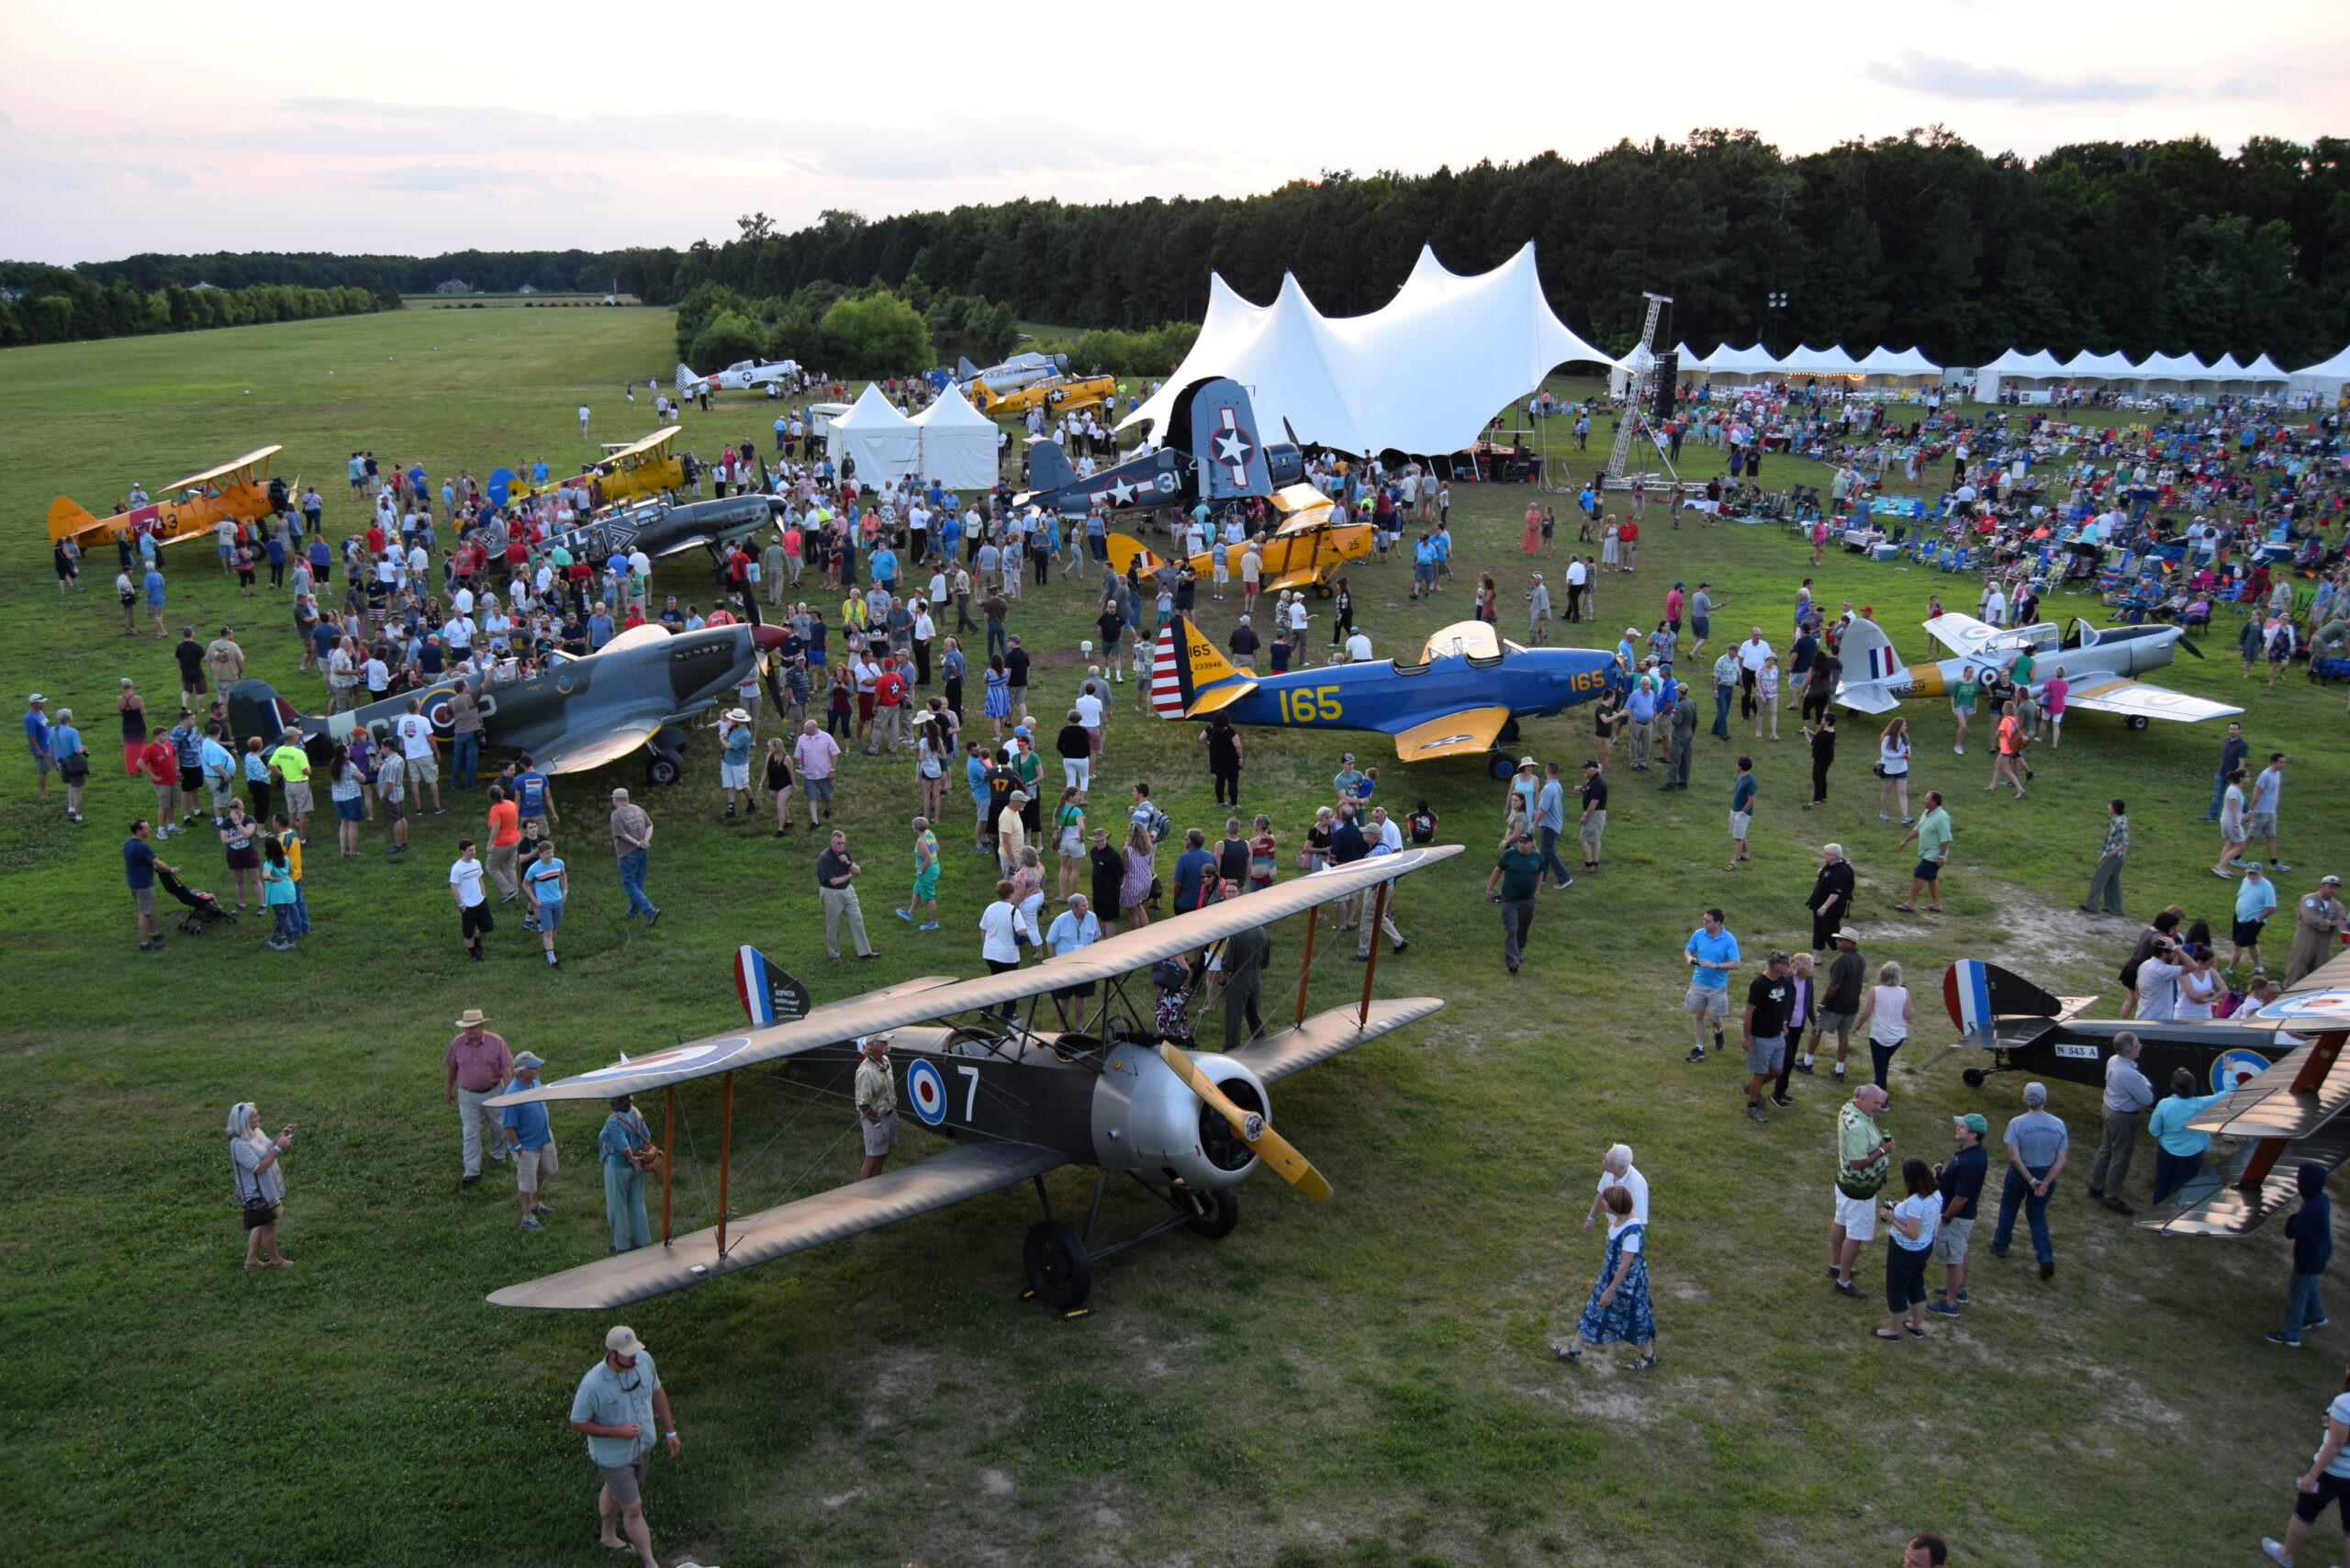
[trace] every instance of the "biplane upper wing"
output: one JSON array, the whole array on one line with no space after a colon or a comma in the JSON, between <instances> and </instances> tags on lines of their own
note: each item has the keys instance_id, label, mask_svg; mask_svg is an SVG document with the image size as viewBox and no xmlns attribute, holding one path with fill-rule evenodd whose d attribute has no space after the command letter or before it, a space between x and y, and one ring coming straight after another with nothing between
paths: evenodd
<instances>
[{"instance_id":1,"label":"biplane upper wing","mask_svg":"<svg viewBox=\"0 0 2350 1568\"><path fill-rule=\"evenodd\" d=\"M501 1306L579 1310L616 1308L1014 1185L1066 1164L1065 1157L1052 1149L1024 1143L990 1142L962 1145L875 1177L730 1220L725 1251L720 1252L715 1227L677 1237L665 1246L642 1248L494 1292L487 1300Z\"/></svg>"},{"instance_id":2,"label":"biplane upper wing","mask_svg":"<svg viewBox=\"0 0 2350 1568\"><path fill-rule=\"evenodd\" d=\"M1375 1000L1365 1020L1354 1007L1344 1007L1306 1019L1302 1025L1264 1036L1228 1054L1269 1083L1440 1011L1445 1002L1438 997Z\"/></svg>"},{"instance_id":3,"label":"biplane upper wing","mask_svg":"<svg viewBox=\"0 0 2350 1568\"><path fill-rule=\"evenodd\" d=\"M787 1058L871 1034L1017 1002L1067 986L1113 980L1239 932L1302 913L1464 853L1464 846L1438 844L1362 859L1280 882L1270 889L1163 920L1020 969L946 985L872 993L818 1008L800 1019L688 1042L555 1081L489 1098L493 1107L536 1101L599 1099L638 1093Z\"/></svg>"},{"instance_id":4,"label":"biplane upper wing","mask_svg":"<svg viewBox=\"0 0 2350 1568\"><path fill-rule=\"evenodd\" d=\"M2118 675L2092 675L2071 686L2066 706L2131 717L2192 722L2243 713L2243 708L2195 697Z\"/></svg>"}]
</instances>

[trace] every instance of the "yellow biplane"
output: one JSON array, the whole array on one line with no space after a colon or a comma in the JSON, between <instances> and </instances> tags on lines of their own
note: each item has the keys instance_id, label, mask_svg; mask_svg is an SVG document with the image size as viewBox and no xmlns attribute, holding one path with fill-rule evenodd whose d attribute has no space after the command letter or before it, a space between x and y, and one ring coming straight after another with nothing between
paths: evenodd
<instances>
[{"instance_id":1,"label":"yellow biplane","mask_svg":"<svg viewBox=\"0 0 2350 1568\"><path fill-rule=\"evenodd\" d=\"M1267 591L1311 587L1319 597L1328 597L1330 581L1347 562L1366 557L1373 547L1373 530L1368 522L1334 522L1336 509L1331 499L1309 485L1296 483L1275 493L1269 501L1283 517L1278 530L1259 543L1262 588ZM1126 534L1112 532L1105 542L1111 566L1123 576L1130 564L1138 562L1143 575L1156 571L1163 562L1145 545ZM1249 545L1245 542L1215 546L1190 557L1191 569L1203 580L1213 577L1215 550L1224 550L1228 576L1237 583L1242 577L1242 560Z\"/></svg>"},{"instance_id":2,"label":"yellow biplane","mask_svg":"<svg viewBox=\"0 0 2350 1568\"><path fill-rule=\"evenodd\" d=\"M153 534L159 545L207 535L221 520L258 521L274 510L268 471L270 460L282 447L270 444L218 466L180 479L163 487L163 498L140 508L98 518L67 497L56 497L48 514L48 532L52 542L70 538L85 550L119 534Z\"/></svg>"},{"instance_id":3,"label":"yellow biplane","mask_svg":"<svg viewBox=\"0 0 2350 1568\"><path fill-rule=\"evenodd\" d=\"M588 468L599 478L603 504L608 506L642 497L684 488L686 481L681 459L670 450L681 427L668 426L631 443L604 443L605 456ZM525 497L570 484L578 475L552 476L544 486L518 481L512 494Z\"/></svg>"},{"instance_id":4,"label":"yellow biplane","mask_svg":"<svg viewBox=\"0 0 2350 1568\"><path fill-rule=\"evenodd\" d=\"M965 389L975 408L990 417L1017 416L1040 406L1049 413L1069 413L1112 402L1116 396L1116 381L1110 375L1081 377L1059 377L1035 383L1004 394L996 394L982 382L974 381Z\"/></svg>"}]
</instances>

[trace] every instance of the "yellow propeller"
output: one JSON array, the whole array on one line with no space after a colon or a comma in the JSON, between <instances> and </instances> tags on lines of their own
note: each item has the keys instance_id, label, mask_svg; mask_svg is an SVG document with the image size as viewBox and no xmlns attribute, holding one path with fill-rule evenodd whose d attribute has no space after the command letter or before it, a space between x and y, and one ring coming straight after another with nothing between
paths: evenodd
<instances>
[{"instance_id":1,"label":"yellow propeller","mask_svg":"<svg viewBox=\"0 0 2350 1568\"><path fill-rule=\"evenodd\" d=\"M1181 1049L1163 1041L1158 1048L1162 1059L1205 1103L1217 1112L1268 1165L1315 1202L1326 1202L1332 1191L1328 1182L1302 1154L1272 1129L1261 1114L1243 1110Z\"/></svg>"}]
</instances>

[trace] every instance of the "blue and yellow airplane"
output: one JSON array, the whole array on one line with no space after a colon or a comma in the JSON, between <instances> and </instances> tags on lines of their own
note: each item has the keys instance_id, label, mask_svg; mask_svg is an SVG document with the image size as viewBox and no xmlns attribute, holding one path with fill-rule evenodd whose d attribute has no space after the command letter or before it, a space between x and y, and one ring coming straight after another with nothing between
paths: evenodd
<instances>
[{"instance_id":1,"label":"blue and yellow airplane","mask_svg":"<svg viewBox=\"0 0 2350 1568\"><path fill-rule=\"evenodd\" d=\"M1519 718L1551 715L1596 697L1622 679L1613 652L1563 647L1529 648L1501 641L1492 624L1475 620L1454 623L1429 636L1416 663L1379 660L1324 666L1259 678L1233 666L1187 617L1179 616L1158 634L1151 674L1150 702L1162 718L1191 721L1220 713L1237 724L1372 731L1391 735L1404 763L1474 753L1493 753L1495 777L1508 778L1515 761L1494 747L1516 740Z\"/></svg>"}]
</instances>

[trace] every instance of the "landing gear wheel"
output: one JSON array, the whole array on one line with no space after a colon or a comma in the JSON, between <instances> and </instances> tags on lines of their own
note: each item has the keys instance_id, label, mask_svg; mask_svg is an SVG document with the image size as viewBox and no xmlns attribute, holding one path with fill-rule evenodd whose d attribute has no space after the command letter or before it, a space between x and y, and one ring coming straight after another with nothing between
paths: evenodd
<instances>
[{"instance_id":1,"label":"landing gear wheel","mask_svg":"<svg viewBox=\"0 0 2350 1568\"><path fill-rule=\"evenodd\" d=\"M1206 1193L1192 1191L1185 1194L1185 1201L1192 1205L1193 1211L1186 1225L1193 1233L1210 1239L1219 1239L1231 1233L1237 1225L1239 1215L1237 1194L1228 1189L1216 1189Z\"/></svg>"},{"instance_id":2,"label":"landing gear wheel","mask_svg":"<svg viewBox=\"0 0 2350 1568\"><path fill-rule=\"evenodd\" d=\"M683 774L682 758L673 755L656 752L650 755L647 764L647 777L650 783L658 786L670 786L680 782Z\"/></svg>"},{"instance_id":3,"label":"landing gear wheel","mask_svg":"<svg viewBox=\"0 0 2350 1568\"><path fill-rule=\"evenodd\" d=\"M1074 1228L1058 1221L1043 1221L1032 1226L1026 1235L1024 1249L1024 1272L1029 1284L1037 1298L1057 1311L1070 1311L1083 1305L1091 1292L1091 1262Z\"/></svg>"},{"instance_id":4,"label":"landing gear wheel","mask_svg":"<svg viewBox=\"0 0 2350 1568\"><path fill-rule=\"evenodd\" d=\"M1504 752L1495 751L1488 754L1488 765L1491 775L1495 780L1507 781L1515 778L1516 770L1516 760Z\"/></svg>"},{"instance_id":5,"label":"landing gear wheel","mask_svg":"<svg viewBox=\"0 0 2350 1568\"><path fill-rule=\"evenodd\" d=\"M1982 1087L1986 1080L1986 1073L1980 1069L1966 1069L1962 1075L1963 1081L1968 1088L1978 1089Z\"/></svg>"},{"instance_id":6,"label":"landing gear wheel","mask_svg":"<svg viewBox=\"0 0 2350 1568\"><path fill-rule=\"evenodd\" d=\"M1520 726L1516 718L1513 717L1506 720L1497 734L1496 738L1498 744L1505 745L1514 744L1518 740L1520 734Z\"/></svg>"},{"instance_id":7,"label":"landing gear wheel","mask_svg":"<svg viewBox=\"0 0 2350 1568\"><path fill-rule=\"evenodd\" d=\"M1314 584L1312 591L1316 599L1328 599L1333 598L1335 594L1334 587L1328 582L1318 581Z\"/></svg>"},{"instance_id":8,"label":"landing gear wheel","mask_svg":"<svg viewBox=\"0 0 2350 1568\"><path fill-rule=\"evenodd\" d=\"M2149 727L2150 720L2146 715L2131 715L2126 720L2127 727L2132 731L2143 731Z\"/></svg>"}]
</instances>

